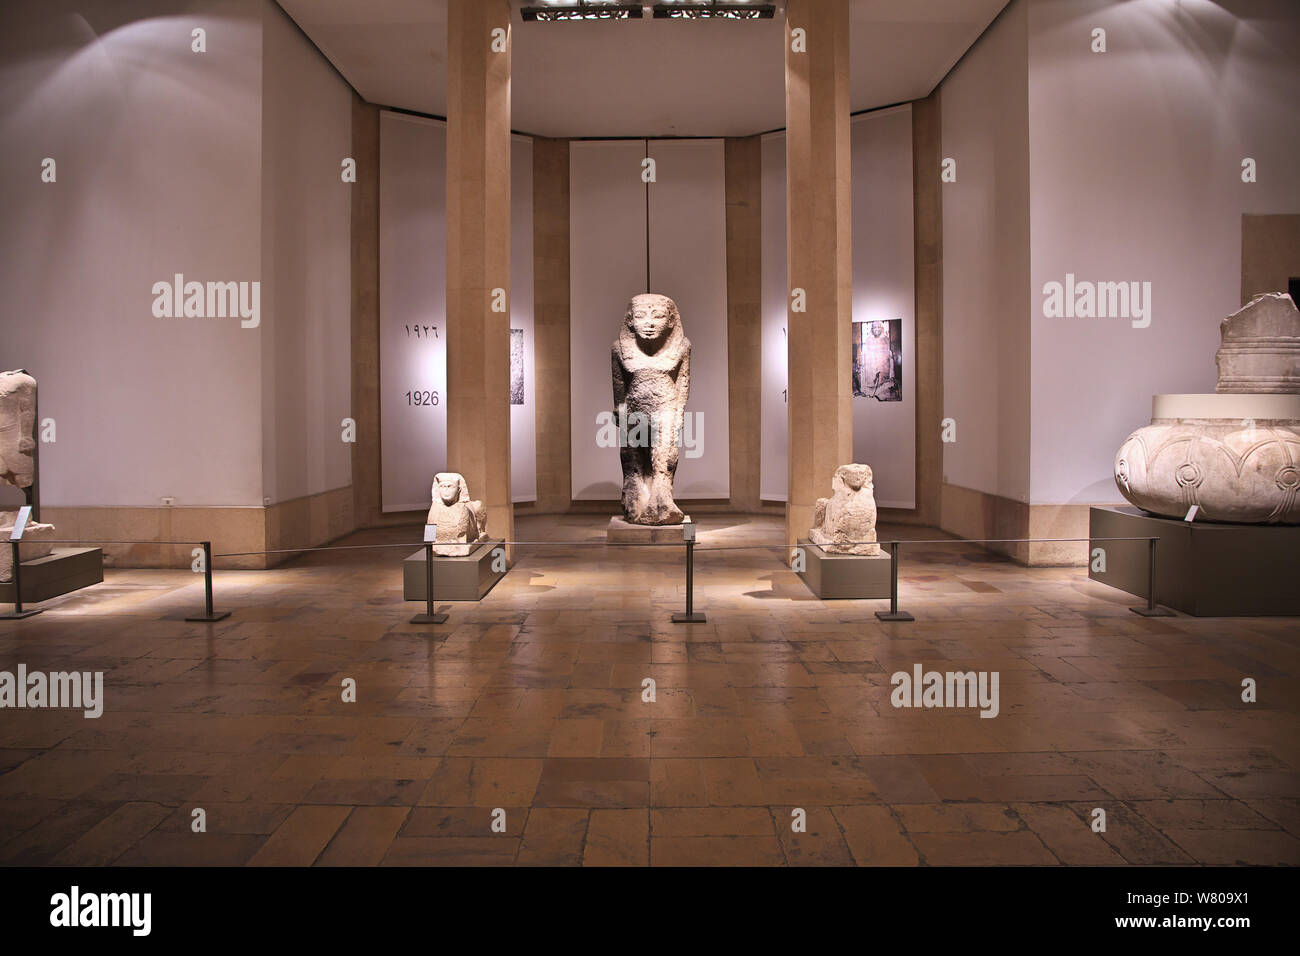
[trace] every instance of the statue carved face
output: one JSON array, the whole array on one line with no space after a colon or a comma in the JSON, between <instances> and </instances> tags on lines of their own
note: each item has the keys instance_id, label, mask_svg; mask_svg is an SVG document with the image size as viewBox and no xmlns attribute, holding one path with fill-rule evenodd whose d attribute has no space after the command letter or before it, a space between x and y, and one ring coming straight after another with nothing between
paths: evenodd
<instances>
[{"instance_id":1,"label":"statue carved face","mask_svg":"<svg viewBox=\"0 0 1300 956\"><path fill-rule=\"evenodd\" d=\"M439 497L443 504L448 506L456 502L460 495L460 476L450 473L437 475L436 482Z\"/></svg>"},{"instance_id":2,"label":"statue carved face","mask_svg":"<svg viewBox=\"0 0 1300 956\"><path fill-rule=\"evenodd\" d=\"M856 493L865 487L869 491L873 490L872 473L868 465L856 464L840 465L833 477L833 486L836 481L841 482L846 489Z\"/></svg>"},{"instance_id":3,"label":"statue carved face","mask_svg":"<svg viewBox=\"0 0 1300 956\"><path fill-rule=\"evenodd\" d=\"M673 329L679 321L679 313L673 301L666 296L648 293L634 296L629 304L625 319L627 327L643 342L655 342Z\"/></svg>"}]
</instances>

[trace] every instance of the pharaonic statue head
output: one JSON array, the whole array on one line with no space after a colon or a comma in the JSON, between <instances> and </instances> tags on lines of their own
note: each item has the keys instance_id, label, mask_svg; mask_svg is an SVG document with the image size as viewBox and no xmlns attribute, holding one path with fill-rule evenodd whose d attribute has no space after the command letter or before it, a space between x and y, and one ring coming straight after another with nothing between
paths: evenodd
<instances>
[{"instance_id":1,"label":"pharaonic statue head","mask_svg":"<svg viewBox=\"0 0 1300 956\"><path fill-rule=\"evenodd\" d=\"M678 308L672 299L661 294L645 293L634 296L629 303L625 317L625 324L643 346L654 346L669 335L679 326L680 318Z\"/></svg>"},{"instance_id":2,"label":"pharaonic statue head","mask_svg":"<svg viewBox=\"0 0 1300 956\"><path fill-rule=\"evenodd\" d=\"M868 465L853 463L839 466L834 474L832 482L833 491L839 490L834 487L838 483L842 483L848 491L857 492L865 487L868 492L873 492L873 478L871 469Z\"/></svg>"},{"instance_id":3,"label":"pharaonic statue head","mask_svg":"<svg viewBox=\"0 0 1300 956\"><path fill-rule=\"evenodd\" d=\"M445 505L449 506L461 500L467 500L469 497L467 485L464 478L459 473L439 473L435 476L434 495Z\"/></svg>"}]
</instances>

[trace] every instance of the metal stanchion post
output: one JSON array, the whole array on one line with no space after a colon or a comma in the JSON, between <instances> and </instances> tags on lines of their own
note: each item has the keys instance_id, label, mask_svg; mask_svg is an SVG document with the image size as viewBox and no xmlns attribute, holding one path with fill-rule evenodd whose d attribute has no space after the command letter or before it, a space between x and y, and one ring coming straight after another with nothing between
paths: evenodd
<instances>
[{"instance_id":1,"label":"metal stanchion post","mask_svg":"<svg viewBox=\"0 0 1300 956\"><path fill-rule=\"evenodd\" d=\"M695 613L693 606L693 554L695 543L695 529L693 525L684 527L684 537L686 548L686 609L684 614L673 614L672 623L706 623L706 616L702 613Z\"/></svg>"},{"instance_id":2,"label":"metal stanchion post","mask_svg":"<svg viewBox=\"0 0 1300 956\"><path fill-rule=\"evenodd\" d=\"M32 609L24 610L22 604L20 551L18 541L11 541L12 555L12 585L14 590L13 611L9 613L0 614L0 619L8 620L17 619L24 619L42 613L42 609Z\"/></svg>"},{"instance_id":3,"label":"metal stanchion post","mask_svg":"<svg viewBox=\"0 0 1300 956\"><path fill-rule=\"evenodd\" d=\"M1148 540L1149 547L1148 570L1148 599L1146 607L1135 607L1129 609L1140 616L1149 617L1170 617L1175 616L1173 612L1158 606L1156 602L1156 552L1158 539L1153 537Z\"/></svg>"},{"instance_id":4,"label":"metal stanchion post","mask_svg":"<svg viewBox=\"0 0 1300 956\"><path fill-rule=\"evenodd\" d=\"M425 570L426 608L425 612L417 615L411 619L410 623L417 624L436 624L445 623L448 619L448 615L435 613L434 608L433 575L433 544L429 541L425 542L425 556L426 566Z\"/></svg>"},{"instance_id":5,"label":"metal stanchion post","mask_svg":"<svg viewBox=\"0 0 1300 956\"><path fill-rule=\"evenodd\" d=\"M185 621L204 622L215 622L229 617L231 612L227 611L218 613L214 611L212 572L211 541L204 541L200 543L203 549L204 571L205 611L203 615L199 615L187 617Z\"/></svg>"},{"instance_id":6,"label":"metal stanchion post","mask_svg":"<svg viewBox=\"0 0 1300 956\"><path fill-rule=\"evenodd\" d=\"M882 621L898 622L915 621L914 617L909 613L899 610L898 604L899 541L890 542L891 570L890 612L875 612L875 616Z\"/></svg>"}]
</instances>

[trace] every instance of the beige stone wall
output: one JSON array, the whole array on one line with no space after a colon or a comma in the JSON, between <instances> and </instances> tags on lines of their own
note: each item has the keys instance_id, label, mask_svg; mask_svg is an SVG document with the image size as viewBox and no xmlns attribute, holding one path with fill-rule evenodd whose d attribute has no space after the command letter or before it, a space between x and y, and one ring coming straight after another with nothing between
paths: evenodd
<instances>
[{"instance_id":1,"label":"beige stone wall","mask_svg":"<svg viewBox=\"0 0 1300 956\"><path fill-rule=\"evenodd\" d=\"M379 324L379 107L366 103L354 93L352 147L357 164L357 182L352 185L352 238L351 259L352 281L352 393L353 417L357 423L357 441L353 447L352 466L353 510L358 526L367 527L395 523L392 516L385 516L381 510L381 457Z\"/></svg>"},{"instance_id":2,"label":"beige stone wall","mask_svg":"<svg viewBox=\"0 0 1300 956\"><path fill-rule=\"evenodd\" d=\"M1088 538L1090 504L1034 505L955 485L944 483L941 488L941 508L939 524L943 530L967 539L1035 539ZM981 546L1030 566L1086 566L1088 559L1088 541L1041 541L1037 543L993 543ZM1125 504L1117 500L1098 504Z\"/></svg>"},{"instance_id":3,"label":"beige stone wall","mask_svg":"<svg viewBox=\"0 0 1300 956\"><path fill-rule=\"evenodd\" d=\"M916 335L916 509L903 519L926 525L938 525L941 507L942 461L941 423L943 416L942 277L943 250L942 231L942 187L938 173L941 161L940 95L938 89L927 98L912 103L913 147L915 309Z\"/></svg>"},{"instance_id":4,"label":"beige stone wall","mask_svg":"<svg viewBox=\"0 0 1300 956\"><path fill-rule=\"evenodd\" d=\"M786 17L787 288L805 290L806 311L788 311L788 462L787 543L792 545L811 528L814 504L824 492L827 476L852 457L850 357L852 271L848 14L847 0L789 0ZM803 29L816 54L792 51L791 30Z\"/></svg>"},{"instance_id":5,"label":"beige stone wall","mask_svg":"<svg viewBox=\"0 0 1300 956\"><path fill-rule=\"evenodd\" d=\"M351 532L356 527L353 505L353 489L349 486L275 504L268 507L119 508L109 507L42 507L41 520L55 524L57 539L76 541L83 546L103 548L106 566L138 568L182 568L191 566L193 542L211 540L213 554L255 552L320 546ZM214 559L213 567L255 569L276 566L294 555L253 553L237 557ZM177 546L161 542L188 542ZM128 545L110 542L143 542Z\"/></svg>"},{"instance_id":6,"label":"beige stone wall","mask_svg":"<svg viewBox=\"0 0 1300 956\"><path fill-rule=\"evenodd\" d=\"M1259 293L1287 291L1289 278L1300 277L1300 215L1291 214L1261 215L1242 214L1241 220L1241 300L1243 305Z\"/></svg>"},{"instance_id":7,"label":"beige stone wall","mask_svg":"<svg viewBox=\"0 0 1300 956\"><path fill-rule=\"evenodd\" d=\"M729 477L730 508L749 513L760 511L759 470L761 430L761 224L761 144L759 136L725 139L724 150L726 213L726 245L728 340Z\"/></svg>"},{"instance_id":8,"label":"beige stone wall","mask_svg":"<svg viewBox=\"0 0 1300 956\"><path fill-rule=\"evenodd\" d=\"M569 141L536 138L533 145L533 216L535 376L537 455L537 499L533 510L537 513L558 513L568 511L571 503L570 370L570 320Z\"/></svg>"},{"instance_id":9,"label":"beige stone wall","mask_svg":"<svg viewBox=\"0 0 1300 956\"><path fill-rule=\"evenodd\" d=\"M488 507L494 534L513 541L513 511L510 482L509 312L492 312L493 289L510 289L511 197L510 160L510 46L500 53L491 52L489 40L494 29L510 31L510 5L503 0L448 0L446 219L446 272L447 460Z\"/></svg>"}]
</instances>

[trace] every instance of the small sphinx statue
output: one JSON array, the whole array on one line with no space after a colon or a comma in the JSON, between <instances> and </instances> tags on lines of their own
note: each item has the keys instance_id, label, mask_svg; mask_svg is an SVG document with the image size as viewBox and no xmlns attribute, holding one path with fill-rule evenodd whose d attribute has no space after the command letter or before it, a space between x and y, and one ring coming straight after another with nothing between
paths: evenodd
<instances>
[{"instance_id":1,"label":"small sphinx statue","mask_svg":"<svg viewBox=\"0 0 1300 956\"><path fill-rule=\"evenodd\" d=\"M832 479L832 498L819 498L814 509L814 526L809 533L810 540L829 554L878 555L882 552L877 544L876 525L877 509L874 501L872 471L868 465L855 463L842 465L837 468Z\"/></svg>"},{"instance_id":2,"label":"small sphinx statue","mask_svg":"<svg viewBox=\"0 0 1300 956\"><path fill-rule=\"evenodd\" d=\"M459 473L437 473L432 488L432 503L426 523L436 528L434 553L443 556L464 556L470 554L475 544L487 538L487 510L483 502L470 499L466 481Z\"/></svg>"},{"instance_id":3,"label":"small sphinx statue","mask_svg":"<svg viewBox=\"0 0 1300 956\"><path fill-rule=\"evenodd\" d=\"M622 330L612 348L613 395L623 436L620 453L623 477L622 505L625 518L629 523L645 525L670 525L682 523L686 518L673 499L673 484L679 456L678 435L682 427L689 392L691 344L683 333L679 311L673 300L665 295L647 293L634 296L627 307Z\"/></svg>"}]
</instances>

